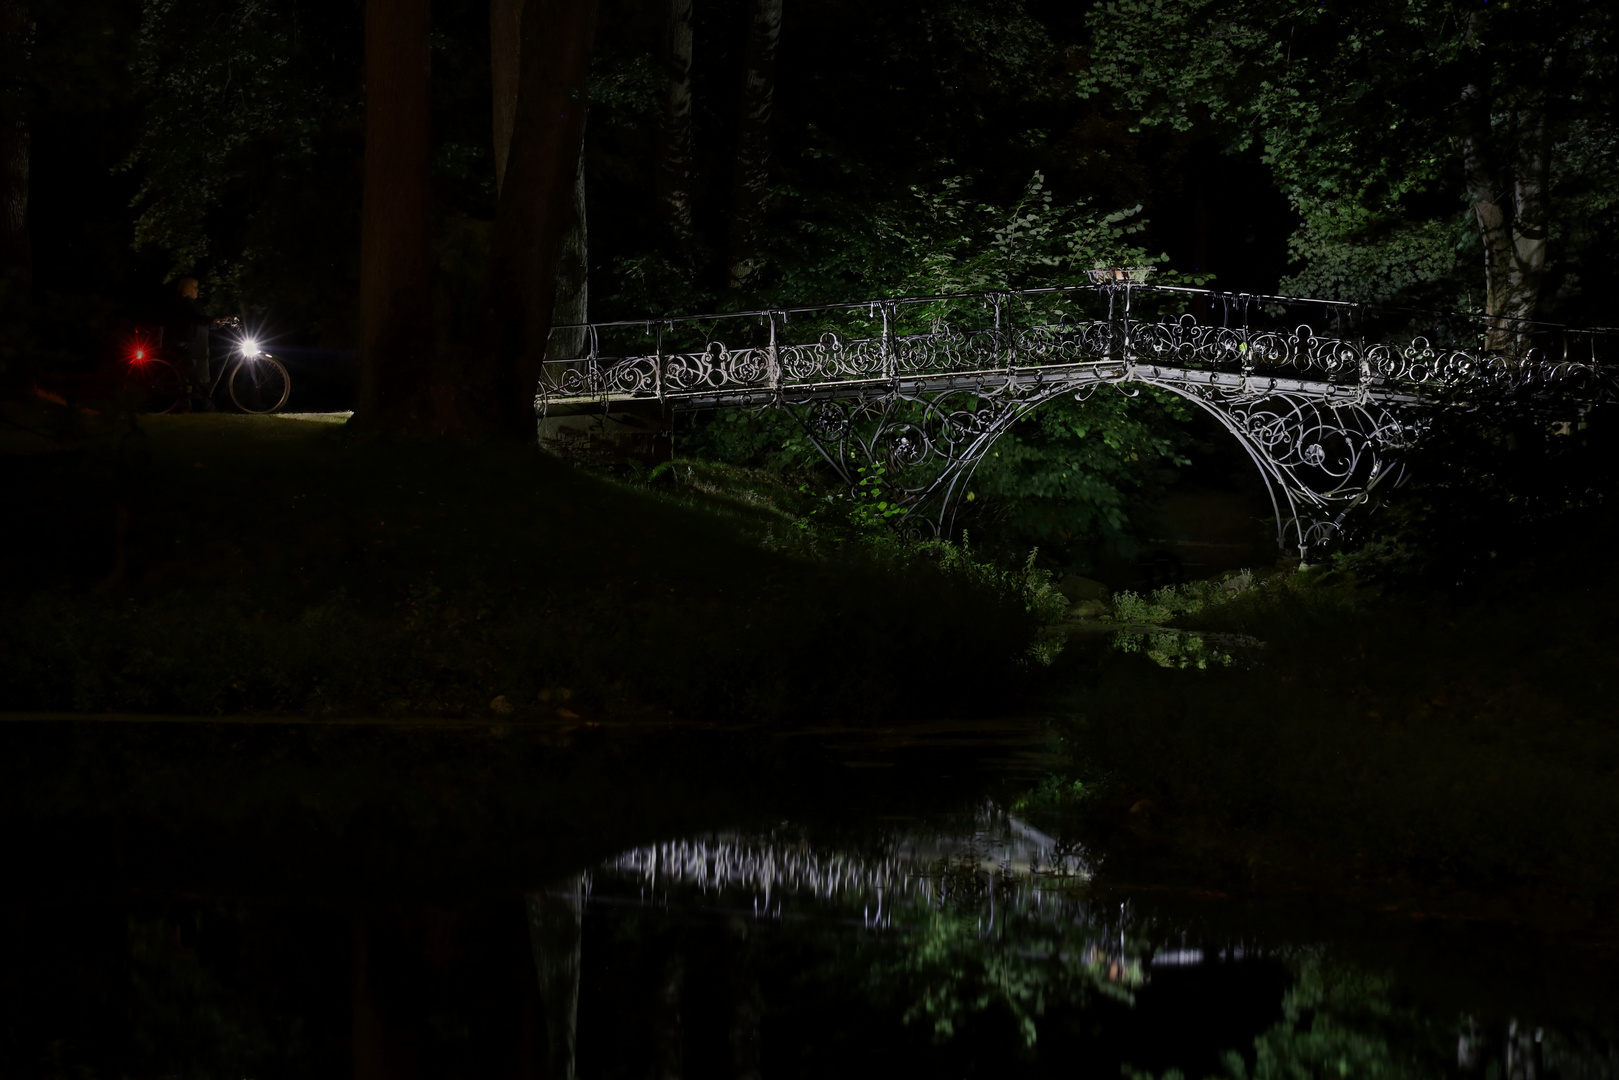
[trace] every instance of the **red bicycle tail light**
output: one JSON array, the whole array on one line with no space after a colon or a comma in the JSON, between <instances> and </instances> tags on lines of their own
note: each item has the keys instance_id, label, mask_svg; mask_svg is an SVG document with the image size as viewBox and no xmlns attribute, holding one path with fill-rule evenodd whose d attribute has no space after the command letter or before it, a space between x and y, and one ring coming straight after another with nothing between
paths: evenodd
<instances>
[{"instance_id":1,"label":"red bicycle tail light","mask_svg":"<svg viewBox=\"0 0 1619 1080\"><path fill-rule=\"evenodd\" d=\"M162 339L161 329L137 326L126 343L126 357L131 364L145 364L158 358L158 348Z\"/></svg>"}]
</instances>

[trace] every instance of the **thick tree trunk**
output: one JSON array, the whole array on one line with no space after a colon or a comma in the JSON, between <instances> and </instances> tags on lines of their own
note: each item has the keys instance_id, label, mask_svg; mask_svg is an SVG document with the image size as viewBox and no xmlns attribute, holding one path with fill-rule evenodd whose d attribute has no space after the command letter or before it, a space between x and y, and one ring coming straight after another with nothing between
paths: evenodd
<instances>
[{"instance_id":1,"label":"thick tree trunk","mask_svg":"<svg viewBox=\"0 0 1619 1080\"><path fill-rule=\"evenodd\" d=\"M515 125L521 66L520 34L524 0L491 0L491 60L494 109L494 141L497 193L502 189ZM588 237L586 211L585 169L582 144L558 270L555 323L582 323L588 320ZM552 357L571 357L583 354L584 331L578 330L551 336L547 354Z\"/></svg>"},{"instance_id":2,"label":"thick tree trunk","mask_svg":"<svg viewBox=\"0 0 1619 1080\"><path fill-rule=\"evenodd\" d=\"M692 23L693 0L670 0L664 46L664 59L667 76L667 98L658 172L658 194L670 234L682 259L689 264L693 257L692 251L694 236L691 197L693 151L692 140L693 104L692 81L693 36Z\"/></svg>"},{"instance_id":3,"label":"thick tree trunk","mask_svg":"<svg viewBox=\"0 0 1619 1080\"><path fill-rule=\"evenodd\" d=\"M558 261L554 325L582 324L588 321L588 236L586 214L585 164L581 145L569 209L567 226L564 232ZM586 331L582 328L553 332L548 340L547 355L555 360L583 356L587 348Z\"/></svg>"},{"instance_id":4,"label":"thick tree trunk","mask_svg":"<svg viewBox=\"0 0 1619 1080\"><path fill-rule=\"evenodd\" d=\"M769 125L775 82L776 55L782 21L782 0L755 0L746 51L741 114L739 123L736 176L730 244L729 283L732 289L742 289L751 284L759 270L758 245L764 217L769 177Z\"/></svg>"},{"instance_id":5,"label":"thick tree trunk","mask_svg":"<svg viewBox=\"0 0 1619 1080\"><path fill-rule=\"evenodd\" d=\"M430 154L428 0L367 0L365 36L366 68L366 138L361 255L361 387L356 419L369 430L408 434L441 433L456 426L447 383L436 377L429 236Z\"/></svg>"},{"instance_id":6,"label":"thick tree trunk","mask_svg":"<svg viewBox=\"0 0 1619 1080\"><path fill-rule=\"evenodd\" d=\"M0 0L0 311L26 311L32 289L32 259L28 221L30 137L27 92L20 79L31 53L33 25L27 5L19 0Z\"/></svg>"},{"instance_id":7,"label":"thick tree trunk","mask_svg":"<svg viewBox=\"0 0 1619 1080\"><path fill-rule=\"evenodd\" d=\"M501 187L490 267L489 346L484 352L472 386L480 415L486 418L492 434L531 441L535 436L534 395L556 310L559 261L576 198L587 101L586 81L596 22L596 0L526 0L521 20L519 92L504 180Z\"/></svg>"},{"instance_id":8,"label":"thick tree trunk","mask_svg":"<svg viewBox=\"0 0 1619 1080\"><path fill-rule=\"evenodd\" d=\"M491 62L493 113L493 133L497 198L503 184L510 149L519 91L520 29L523 0L491 0Z\"/></svg>"}]
</instances>

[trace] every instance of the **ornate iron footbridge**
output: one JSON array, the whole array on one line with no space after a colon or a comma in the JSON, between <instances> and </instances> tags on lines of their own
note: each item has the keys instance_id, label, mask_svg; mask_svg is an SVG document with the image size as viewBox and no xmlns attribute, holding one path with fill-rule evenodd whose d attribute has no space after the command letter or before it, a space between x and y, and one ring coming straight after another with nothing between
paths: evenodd
<instances>
[{"instance_id":1,"label":"ornate iron footbridge","mask_svg":"<svg viewBox=\"0 0 1619 1080\"><path fill-rule=\"evenodd\" d=\"M556 328L535 401L540 414L625 412L655 404L663 413L728 408L778 408L790 414L844 484L877 484L910 533L948 533L975 470L999 437L1042 405L1064 395L1083 400L1107 387L1134 397L1147 387L1184 398L1210 414L1243 447L1263 478L1275 512L1279 547L1303 558L1345 534L1347 515L1403 480L1406 454L1429 432L1438 409L1516 408L1541 411L1549 422L1572 423L1608 395L1602 360L1611 340L1604 332L1525 324L1504 330L1477 317L1376 309L1349 303L1146 285L1141 270L1097 270L1085 286L925 297Z\"/></svg>"}]
</instances>

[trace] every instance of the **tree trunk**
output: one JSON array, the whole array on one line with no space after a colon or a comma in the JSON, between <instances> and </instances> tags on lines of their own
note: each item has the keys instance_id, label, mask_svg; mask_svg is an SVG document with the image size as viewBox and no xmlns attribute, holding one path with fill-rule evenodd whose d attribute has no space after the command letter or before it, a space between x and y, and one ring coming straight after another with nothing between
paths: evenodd
<instances>
[{"instance_id":1,"label":"tree trunk","mask_svg":"<svg viewBox=\"0 0 1619 1080\"><path fill-rule=\"evenodd\" d=\"M670 234L683 261L691 264L694 235L691 197L693 97L692 90L692 67L693 45L692 16L693 0L670 0L664 47L664 57L667 76L667 102L658 173L659 197Z\"/></svg>"},{"instance_id":2,"label":"tree trunk","mask_svg":"<svg viewBox=\"0 0 1619 1080\"><path fill-rule=\"evenodd\" d=\"M738 138L736 177L730 245L729 283L732 290L740 290L752 283L759 270L758 245L763 222L769 177L769 125L775 82L775 61L782 20L782 0L755 0L747 45Z\"/></svg>"},{"instance_id":3,"label":"tree trunk","mask_svg":"<svg viewBox=\"0 0 1619 1080\"><path fill-rule=\"evenodd\" d=\"M1505 324L1495 318L1503 313L1511 260L1511 245L1506 207L1497 193L1497 168L1492 151L1490 125L1490 101L1484 82L1475 80L1464 87L1462 152L1468 198L1472 204L1483 247L1487 321L1486 348L1494 350L1506 347Z\"/></svg>"},{"instance_id":4,"label":"tree trunk","mask_svg":"<svg viewBox=\"0 0 1619 1080\"><path fill-rule=\"evenodd\" d=\"M491 54L497 194L503 186L515 122L521 67L520 33L524 0L491 0ZM559 324L584 323L588 318L588 237L586 211L585 169L582 143L558 269L555 322ZM583 354L584 330L552 335L547 355L566 358Z\"/></svg>"},{"instance_id":5,"label":"tree trunk","mask_svg":"<svg viewBox=\"0 0 1619 1080\"><path fill-rule=\"evenodd\" d=\"M582 324L588 321L588 239L586 210L585 164L581 145L569 209L567 226L564 232L558 261L554 325ZM587 348L586 331L580 327L570 330L553 332L548 341L547 356L554 359L566 359L585 355Z\"/></svg>"},{"instance_id":6,"label":"tree trunk","mask_svg":"<svg viewBox=\"0 0 1619 1080\"><path fill-rule=\"evenodd\" d=\"M547 1035L547 1076L552 1080L574 1080L576 1060L577 1009L581 974L582 918L586 889L585 875L579 873L564 880L554 892L530 894L527 900L531 944L537 972Z\"/></svg>"},{"instance_id":7,"label":"tree trunk","mask_svg":"<svg viewBox=\"0 0 1619 1080\"><path fill-rule=\"evenodd\" d=\"M523 0L491 0L491 62L493 113L493 137L495 160L497 199L503 184L515 121L519 87L520 31Z\"/></svg>"},{"instance_id":8,"label":"tree trunk","mask_svg":"<svg viewBox=\"0 0 1619 1080\"><path fill-rule=\"evenodd\" d=\"M1546 117L1547 82L1558 57L1549 49L1544 55L1538 77L1518 89L1522 96L1512 111L1509 131L1492 130L1494 71L1482 56L1485 13L1475 10L1469 17L1465 32L1474 55L1474 69L1462 92L1461 139L1467 191L1480 232L1485 261L1486 313L1485 350L1520 355L1529 347L1529 323L1537 312L1547 255L1550 143Z\"/></svg>"},{"instance_id":9,"label":"tree trunk","mask_svg":"<svg viewBox=\"0 0 1619 1080\"><path fill-rule=\"evenodd\" d=\"M26 311L32 290L32 260L28 221L30 135L27 92L21 77L31 53L33 25L27 5L19 0L0 0L0 79L5 81L0 87L0 311Z\"/></svg>"},{"instance_id":10,"label":"tree trunk","mask_svg":"<svg viewBox=\"0 0 1619 1080\"><path fill-rule=\"evenodd\" d=\"M521 20L519 89L508 159L500 194L490 268L489 346L481 356L471 389L491 434L530 441L535 438L534 396L556 308L559 259L578 190L579 166L587 103L586 81L596 22L596 0L527 0Z\"/></svg>"},{"instance_id":11,"label":"tree trunk","mask_svg":"<svg viewBox=\"0 0 1619 1080\"><path fill-rule=\"evenodd\" d=\"M440 433L456 426L447 387L436 377L429 236L430 168L428 0L367 0L365 34L366 72L366 138L361 255L361 387L356 419L370 430L406 434Z\"/></svg>"},{"instance_id":12,"label":"tree trunk","mask_svg":"<svg viewBox=\"0 0 1619 1080\"><path fill-rule=\"evenodd\" d=\"M1554 61L1548 51L1541 74L1541 81L1523 89L1524 97L1514 112L1514 153L1513 157L1514 207L1508 280L1502 309L1493 314L1509 317L1513 341L1510 347L1515 354L1528 351L1530 323L1536 316L1546 264L1549 216L1546 197L1549 184L1550 143L1546 113L1546 79Z\"/></svg>"}]
</instances>

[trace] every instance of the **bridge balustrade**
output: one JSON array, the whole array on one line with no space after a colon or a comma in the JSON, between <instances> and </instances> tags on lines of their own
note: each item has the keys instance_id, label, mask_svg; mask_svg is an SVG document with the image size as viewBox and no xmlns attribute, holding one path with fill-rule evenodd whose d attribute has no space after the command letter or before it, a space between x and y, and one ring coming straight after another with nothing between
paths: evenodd
<instances>
[{"instance_id":1,"label":"bridge balustrade","mask_svg":"<svg viewBox=\"0 0 1619 1080\"><path fill-rule=\"evenodd\" d=\"M1428 431L1436 408L1533 408L1567 420L1610 396L1605 363L1614 338L1608 332L1496 320L1292 297L1227 294L1122 281L1096 285L925 297L558 328L559 338L579 341L578 356L547 356L535 408L609 411L633 402L655 402L666 411L772 407L788 410L845 484L876 476L893 504L905 509L898 526L915 535L947 533L974 469L997 438L1036 407L1066 393L1082 400L1107 385L1132 396L1147 387L1181 396L1208 412L1244 447L1265 481L1278 522L1278 545L1305 559L1343 536L1348 514L1404 478L1403 457Z\"/></svg>"}]
</instances>

